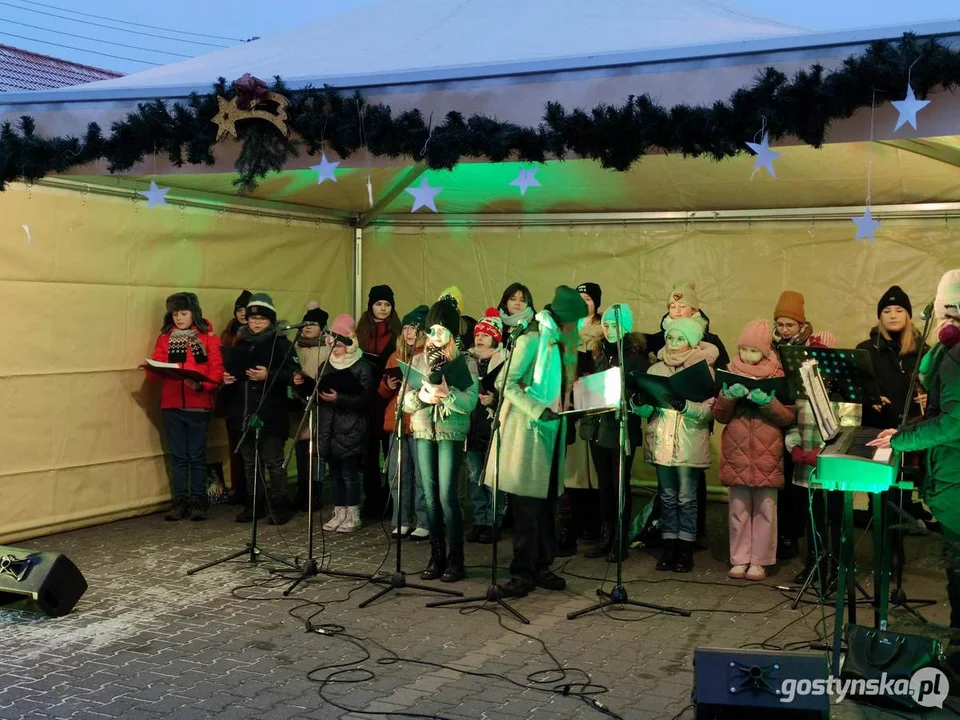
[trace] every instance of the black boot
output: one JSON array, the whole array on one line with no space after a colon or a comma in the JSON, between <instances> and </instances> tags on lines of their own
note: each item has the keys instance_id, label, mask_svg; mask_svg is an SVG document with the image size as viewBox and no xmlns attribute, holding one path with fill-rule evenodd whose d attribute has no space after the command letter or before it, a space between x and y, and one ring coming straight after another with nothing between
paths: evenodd
<instances>
[{"instance_id":1,"label":"black boot","mask_svg":"<svg viewBox=\"0 0 960 720\"><path fill-rule=\"evenodd\" d=\"M431 541L431 555L426 569L421 575L421 580L435 580L441 577L446 569L446 549L444 541Z\"/></svg>"},{"instance_id":2,"label":"black boot","mask_svg":"<svg viewBox=\"0 0 960 720\"><path fill-rule=\"evenodd\" d=\"M204 521L208 519L209 506L206 497L197 497L195 498L191 498L190 509L190 519L193 521Z\"/></svg>"},{"instance_id":3,"label":"black boot","mask_svg":"<svg viewBox=\"0 0 960 720\"><path fill-rule=\"evenodd\" d=\"M668 571L673 569L676 560L677 540L673 539L664 539L662 542L662 551L661 556L656 565L656 570L661 571Z\"/></svg>"},{"instance_id":4,"label":"black boot","mask_svg":"<svg viewBox=\"0 0 960 720\"><path fill-rule=\"evenodd\" d=\"M557 535L557 542L556 557L570 557L576 555L577 551L577 540L572 531L573 529L569 518L560 518L558 522Z\"/></svg>"},{"instance_id":5,"label":"black boot","mask_svg":"<svg viewBox=\"0 0 960 720\"><path fill-rule=\"evenodd\" d=\"M450 545L450 550L447 561L447 566L441 577L441 581L449 583L461 580L465 577L464 556L464 547L462 543L456 543Z\"/></svg>"},{"instance_id":6,"label":"black boot","mask_svg":"<svg viewBox=\"0 0 960 720\"><path fill-rule=\"evenodd\" d=\"M675 572L682 573L690 572L693 567L693 557L695 546L694 542L678 540L675 563L673 569Z\"/></svg>"},{"instance_id":7,"label":"black boot","mask_svg":"<svg viewBox=\"0 0 960 720\"><path fill-rule=\"evenodd\" d=\"M190 515L190 510L187 498L185 498L175 500L172 506L164 518L165 521L178 521L184 519Z\"/></svg>"},{"instance_id":8,"label":"black boot","mask_svg":"<svg viewBox=\"0 0 960 720\"><path fill-rule=\"evenodd\" d=\"M267 524L276 525L285 525L292 519L294 512L286 496L277 495L271 498L270 508L272 512Z\"/></svg>"},{"instance_id":9,"label":"black boot","mask_svg":"<svg viewBox=\"0 0 960 720\"><path fill-rule=\"evenodd\" d=\"M612 551L614 543L613 531L609 526L605 525L601 527L601 533L602 541L599 545L584 552L584 557L591 559L605 557Z\"/></svg>"},{"instance_id":10,"label":"black boot","mask_svg":"<svg viewBox=\"0 0 960 720\"><path fill-rule=\"evenodd\" d=\"M781 536L778 540L777 551L776 555L779 560L789 560L797 557L799 553L798 552L797 543L795 539L785 536Z\"/></svg>"}]
</instances>

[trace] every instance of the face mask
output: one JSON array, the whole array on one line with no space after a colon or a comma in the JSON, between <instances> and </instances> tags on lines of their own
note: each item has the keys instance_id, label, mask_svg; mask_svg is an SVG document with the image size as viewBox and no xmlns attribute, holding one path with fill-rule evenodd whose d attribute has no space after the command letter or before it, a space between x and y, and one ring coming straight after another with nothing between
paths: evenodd
<instances>
[{"instance_id":1,"label":"face mask","mask_svg":"<svg viewBox=\"0 0 960 720\"><path fill-rule=\"evenodd\" d=\"M428 331L427 334L432 341L440 346L444 346L448 344L451 338L451 334L448 328L438 324L434 324Z\"/></svg>"},{"instance_id":2,"label":"face mask","mask_svg":"<svg viewBox=\"0 0 960 720\"><path fill-rule=\"evenodd\" d=\"M948 348L952 348L959 344L960 344L960 328L952 324L947 324L939 331L939 342Z\"/></svg>"}]
</instances>

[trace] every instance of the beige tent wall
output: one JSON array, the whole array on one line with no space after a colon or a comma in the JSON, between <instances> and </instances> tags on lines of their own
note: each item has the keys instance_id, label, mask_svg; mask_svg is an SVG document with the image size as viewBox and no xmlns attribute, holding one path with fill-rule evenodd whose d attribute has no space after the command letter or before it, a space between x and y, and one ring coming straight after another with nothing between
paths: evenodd
<instances>
[{"instance_id":1,"label":"beige tent wall","mask_svg":"<svg viewBox=\"0 0 960 720\"><path fill-rule=\"evenodd\" d=\"M781 290L795 289L805 294L807 315L817 329L829 329L848 348L865 339L876 320L876 301L889 286L899 283L912 298L917 320L923 305L933 297L939 277L947 268L960 267L960 219L886 219L873 244L854 241L856 227L849 220L724 222L508 227L376 226L365 232L363 264L364 287L384 282L393 285L401 313L419 303L433 301L447 284L459 285L469 313L479 318L485 307L496 304L507 284L517 280L530 286L538 310L549 301L556 285L595 281L603 287L603 306L622 300L632 307L638 331L656 331L665 309L668 292L675 281L690 280L696 284L702 309L711 317L711 329L719 335L731 353L735 352L738 335L745 323L757 317L770 318ZM634 476L652 478L648 465L635 462ZM716 459L709 476L716 481Z\"/></svg>"},{"instance_id":2,"label":"beige tent wall","mask_svg":"<svg viewBox=\"0 0 960 720\"><path fill-rule=\"evenodd\" d=\"M315 299L333 315L350 309L352 294L352 232L339 225L176 206L148 209L144 201L13 184L0 194L0 305L8 326L8 337L0 346L0 432L4 445L0 469L0 544L154 511L169 499L169 484L159 423L159 388L135 369L152 350L164 310L164 298L178 288L198 292L204 312L218 332L231 317L234 300L242 288L271 292L283 319L299 321L307 301ZM226 452L223 422L212 423L210 459L223 458Z\"/></svg>"}]
</instances>

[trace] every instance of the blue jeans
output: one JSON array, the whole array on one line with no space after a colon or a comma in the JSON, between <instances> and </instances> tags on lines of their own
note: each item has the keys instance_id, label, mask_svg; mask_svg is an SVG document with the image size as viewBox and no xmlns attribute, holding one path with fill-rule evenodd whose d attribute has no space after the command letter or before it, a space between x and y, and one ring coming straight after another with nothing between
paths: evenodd
<instances>
[{"instance_id":1,"label":"blue jeans","mask_svg":"<svg viewBox=\"0 0 960 720\"><path fill-rule=\"evenodd\" d=\"M682 466L671 467L655 465L662 508L662 539L677 539L692 542L696 540L697 528L697 483L700 470L694 467Z\"/></svg>"},{"instance_id":2,"label":"blue jeans","mask_svg":"<svg viewBox=\"0 0 960 720\"><path fill-rule=\"evenodd\" d=\"M161 414L168 445L171 453L173 497L175 502L186 502L188 497L206 504L207 498L207 474L206 451L209 412L195 412L178 409L164 409Z\"/></svg>"},{"instance_id":3,"label":"blue jeans","mask_svg":"<svg viewBox=\"0 0 960 720\"><path fill-rule=\"evenodd\" d=\"M334 507L360 507L360 489L359 470L361 459L361 455L352 455L341 458L330 458L329 463L329 476L331 483Z\"/></svg>"},{"instance_id":4,"label":"blue jeans","mask_svg":"<svg viewBox=\"0 0 960 720\"><path fill-rule=\"evenodd\" d=\"M416 440L421 478L425 497L428 525L432 542L440 542L445 536L450 545L463 543L463 518L460 504L459 481L459 472L463 454L463 441L444 441Z\"/></svg>"},{"instance_id":5,"label":"blue jeans","mask_svg":"<svg viewBox=\"0 0 960 720\"><path fill-rule=\"evenodd\" d=\"M497 522L494 524L493 511L493 489L483 483L486 453L481 451L467 451L466 456L470 496L472 504L474 525L491 527L495 525L499 526L502 520L505 506L505 495L502 491L498 491L497 498Z\"/></svg>"},{"instance_id":6,"label":"blue jeans","mask_svg":"<svg viewBox=\"0 0 960 720\"><path fill-rule=\"evenodd\" d=\"M426 529L428 525L425 497L419 469L418 453L415 441L412 435L402 435L401 450L403 471L402 496L398 502L397 491L398 482L396 436L391 434L386 460L386 470L393 501L393 514L392 521L394 527L409 526L415 514L418 527Z\"/></svg>"}]
</instances>

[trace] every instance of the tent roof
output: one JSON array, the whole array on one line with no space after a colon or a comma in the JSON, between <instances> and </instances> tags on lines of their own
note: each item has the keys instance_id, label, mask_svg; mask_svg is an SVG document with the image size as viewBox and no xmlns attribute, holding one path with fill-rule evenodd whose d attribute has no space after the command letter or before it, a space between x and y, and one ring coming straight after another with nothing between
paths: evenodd
<instances>
[{"instance_id":1,"label":"tent roof","mask_svg":"<svg viewBox=\"0 0 960 720\"><path fill-rule=\"evenodd\" d=\"M603 56L632 51L709 45L801 34L802 28L750 15L726 0L602 0L457 0L383 0L321 22L199 57L140 72L120 79L92 84L90 88L117 89L208 85L219 76L232 80L248 72L265 79L278 75L290 83L356 76L370 76L418 71L538 62L572 57Z\"/></svg>"}]
</instances>

